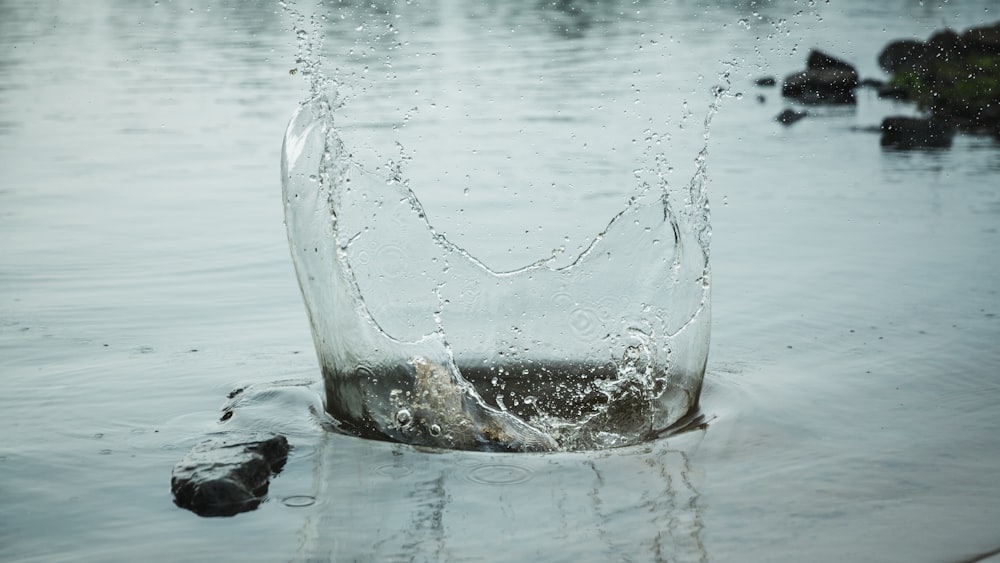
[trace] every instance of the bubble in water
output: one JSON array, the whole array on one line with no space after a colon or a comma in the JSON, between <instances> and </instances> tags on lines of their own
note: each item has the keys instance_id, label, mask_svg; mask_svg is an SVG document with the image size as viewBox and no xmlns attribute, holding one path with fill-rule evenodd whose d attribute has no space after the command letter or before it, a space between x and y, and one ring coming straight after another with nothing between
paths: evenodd
<instances>
[{"instance_id":1,"label":"bubble in water","mask_svg":"<svg viewBox=\"0 0 1000 563\"><path fill-rule=\"evenodd\" d=\"M396 420L399 425L404 426L409 425L412 420L412 415L408 409L400 409L396 414Z\"/></svg>"}]
</instances>

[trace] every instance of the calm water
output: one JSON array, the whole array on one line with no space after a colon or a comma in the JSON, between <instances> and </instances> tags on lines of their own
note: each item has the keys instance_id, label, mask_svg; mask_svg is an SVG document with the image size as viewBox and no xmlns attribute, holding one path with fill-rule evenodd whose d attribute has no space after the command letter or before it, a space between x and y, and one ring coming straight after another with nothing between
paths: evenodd
<instances>
[{"instance_id":1,"label":"calm water","mask_svg":"<svg viewBox=\"0 0 1000 563\"><path fill-rule=\"evenodd\" d=\"M358 157L375 164L408 155L408 175L432 218L456 240L501 270L563 246L572 251L598 232L635 186L633 172L661 152L673 168L667 179L681 186L691 177L713 89L727 70L731 89L710 127L709 169L713 207L713 340L702 404L709 428L638 447L595 454L515 455L429 452L324 433L309 412L319 405L318 368L282 225L278 156L284 125L308 87L296 69L293 21L275 2L77 2L0 3L0 559L17 561L165 559L303 560L961 561L1000 547L1000 374L1000 143L960 136L948 151L903 153L880 151L877 136L857 130L906 109L862 92L856 111L825 111L786 129L771 119L785 106L773 90L755 88L753 78L800 69L810 46L822 47L855 63L863 76L878 76L874 55L887 40L1000 20L993 0L953 3L845 0L834 2L524 2L391 2L325 6L326 70L345 82L341 127ZM285 432L296 449L261 509L231 519L203 519L173 506L168 485L172 465L207 434L231 429ZM227 392L250 385L232 420L217 423Z\"/></svg>"}]
</instances>

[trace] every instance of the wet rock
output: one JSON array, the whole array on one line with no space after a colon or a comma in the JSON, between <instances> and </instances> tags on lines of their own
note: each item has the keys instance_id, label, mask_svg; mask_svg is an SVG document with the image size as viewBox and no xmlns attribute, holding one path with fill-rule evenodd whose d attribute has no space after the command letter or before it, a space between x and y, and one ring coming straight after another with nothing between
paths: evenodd
<instances>
[{"instance_id":1,"label":"wet rock","mask_svg":"<svg viewBox=\"0 0 1000 563\"><path fill-rule=\"evenodd\" d=\"M290 447L285 436L278 435L265 439L240 440L232 437L209 440L194 447L173 469L171 484L175 504L203 516L230 516L255 509L264 498L267 492L271 475L280 472L286 460Z\"/></svg>"},{"instance_id":2,"label":"wet rock","mask_svg":"<svg viewBox=\"0 0 1000 563\"><path fill-rule=\"evenodd\" d=\"M954 57L959 57L965 54L967 50L967 46L961 39L958 33L950 29L945 29L936 32L927 40L927 52L925 56L924 64L933 63L930 59L936 58L947 61Z\"/></svg>"},{"instance_id":3,"label":"wet rock","mask_svg":"<svg viewBox=\"0 0 1000 563\"><path fill-rule=\"evenodd\" d=\"M786 109L776 116L775 120L787 126L792 124L804 118L808 115L808 112L801 111L797 111L790 109Z\"/></svg>"},{"instance_id":4,"label":"wet rock","mask_svg":"<svg viewBox=\"0 0 1000 563\"><path fill-rule=\"evenodd\" d=\"M877 90L885 87L885 81L880 79L872 78L865 78L860 81L859 83L859 87L872 88Z\"/></svg>"},{"instance_id":5,"label":"wet rock","mask_svg":"<svg viewBox=\"0 0 1000 563\"><path fill-rule=\"evenodd\" d=\"M807 58L807 69L839 69L852 72L855 76L856 81L857 72L854 67L845 61L827 54L821 51L812 49Z\"/></svg>"},{"instance_id":6,"label":"wet rock","mask_svg":"<svg viewBox=\"0 0 1000 563\"><path fill-rule=\"evenodd\" d=\"M961 35L961 40L978 52L986 54L1000 54L1000 21L993 24L969 29Z\"/></svg>"},{"instance_id":7,"label":"wet rock","mask_svg":"<svg viewBox=\"0 0 1000 563\"><path fill-rule=\"evenodd\" d=\"M927 47L924 42L914 39L903 39L890 42L878 55L878 62L881 69L888 73L912 69L923 64L923 60L926 55Z\"/></svg>"},{"instance_id":8,"label":"wet rock","mask_svg":"<svg viewBox=\"0 0 1000 563\"><path fill-rule=\"evenodd\" d=\"M552 437L509 413L488 407L479 397L457 383L458 378L450 365L433 362L422 357L413 357L406 368L412 370L413 390L409 396L397 394L391 398L396 415L392 427L386 429L391 437L410 444L440 448L497 452L539 452L556 450L558 445Z\"/></svg>"},{"instance_id":9,"label":"wet rock","mask_svg":"<svg viewBox=\"0 0 1000 563\"><path fill-rule=\"evenodd\" d=\"M993 24L971 28L960 34L950 29L938 30L925 42L902 40L891 42L879 56L879 64L893 75L886 87L880 91L880 96L913 101L938 121L947 121L964 130L993 132L1000 124L1000 21Z\"/></svg>"},{"instance_id":10,"label":"wet rock","mask_svg":"<svg viewBox=\"0 0 1000 563\"><path fill-rule=\"evenodd\" d=\"M939 120L896 116L884 118L881 127L881 146L902 149L927 148L945 148L951 146L954 130L947 122Z\"/></svg>"},{"instance_id":11,"label":"wet rock","mask_svg":"<svg viewBox=\"0 0 1000 563\"><path fill-rule=\"evenodd\" d=\"M877 89L877 94L880 99L890 99L902 101L911 101L911 96L909 91L907 88L896 85L885 84Z\"/></svg>"},{"instance_id":12,"label":"wet rock","mask_svg":"<svg viewBox=\"0 0 1000 563\"><path fill-rule=\"evenodd\" d=\"M771 76L760 77L760 78L756 79L755 84L762 87L771 87L776 85L776 81L775 77Z\"/></svg>"},{"instance_id":13,"label":"wet rock","mask_svg":"<svg viewBox=\"0 0 1000 563\"><path fill-rule=\"evenodd\" d=\"M909 101L909 94L905 89L889 84L883 80L872 78L864 78L860 83L861 87L874 89L880 99L891 99L905 101Z\"/></svg>"},{"instance_id":14,"label":"wet rock","mask_svg":"<svg viewBox=\"0 0 1000 563\"><path fill-rule=\"evenodd\" d=\"M858 85L858 74L855 68L844 61L817 50L812 50L808 57L806 70L791 74L785 77L782 88L782 95L808 104L855 104L854 90Z\"/></svg>"}]
</instances>

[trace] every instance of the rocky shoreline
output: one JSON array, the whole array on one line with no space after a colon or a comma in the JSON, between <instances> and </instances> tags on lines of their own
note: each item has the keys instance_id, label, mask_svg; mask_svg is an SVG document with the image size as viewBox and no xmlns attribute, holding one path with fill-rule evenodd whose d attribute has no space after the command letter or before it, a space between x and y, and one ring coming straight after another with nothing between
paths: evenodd
<instances>
[{"instance_id":1,"label":"rocky shoreline","mask_svg":"<svg viewBox=\"0 0 1000 563\"><path fill-rule=\"evenodd\" d=\"M857 70L849 63L829 54L814 49L808 56L805 69L786 76L781 85L782 97L803 105L848 105L856 103L855 91L863 86L876 89L880 98L890 98L914 103L921 113L921 117L893 116L885 117L880 128L882 146L903 149L949 147L956 131L990 135L1000 139L1000 21L992 24L970 28L961 33L946 28L935 32L926 40L902 39L889 42L877 56L880 68L890 76L888 80L873 78L860 79ZM779 114L775 119L787 127L808 116L808 111L797 111L789 108ZM776 85L778 81L772 77L762 77L755 82L760 87Z\"/></svg>"}]
</instances>

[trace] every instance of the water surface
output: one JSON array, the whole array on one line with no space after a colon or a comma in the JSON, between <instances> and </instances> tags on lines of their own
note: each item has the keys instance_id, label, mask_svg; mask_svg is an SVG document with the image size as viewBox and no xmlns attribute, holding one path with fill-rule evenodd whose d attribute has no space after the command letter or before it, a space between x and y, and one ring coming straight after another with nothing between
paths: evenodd
<instances>
[{"instance_id":1,"label":"water surface","mask_svg":"<svg viewBox=\"0 0 1000 563\"><path fill-rule=\"evenodd\" d=\"M349 87L341 125L360 158L397 158L402 145L412 181L427 186L420 199L449 235L502 269L564 244L568 254L588 240L631 189L635 169L663 152L679 184L689 179L719 74L730 69L731 92L711 124L708 165L713 217L713 340L701 405L708 428L646 445L596 454L508 455L426 451L325 433L316 422L319 371L285 240L277 165L282 131L307 87L298 70L293 24L277 3L52 2L45 9L0 3L0 356L3 368L0 398L0 558L7 560L131 560L154 552L175 559L542 560L960 561L1000 547L1000 446L999 258L1000 146L991 139L960 136L949 151L903 153L879 150L877 137L860 131L888 113L912 111L862 91L855 111L824 111L787 129L771 120L784 106L774 90L757 90L753 78L799 70L810 47L819 46L856 63L863 77L879 75L874 54L892 37L926 37L943 23L961 28L998 19L993 3L843 2L530 3L330 5L323 54ZM168 483L172 465L207 434L232 429L286 432L295 450L260 510L228 519L204 519L172 506ZM218 423L228 392L252 386L230 422Z\"/></svg>"}]
</instances>

